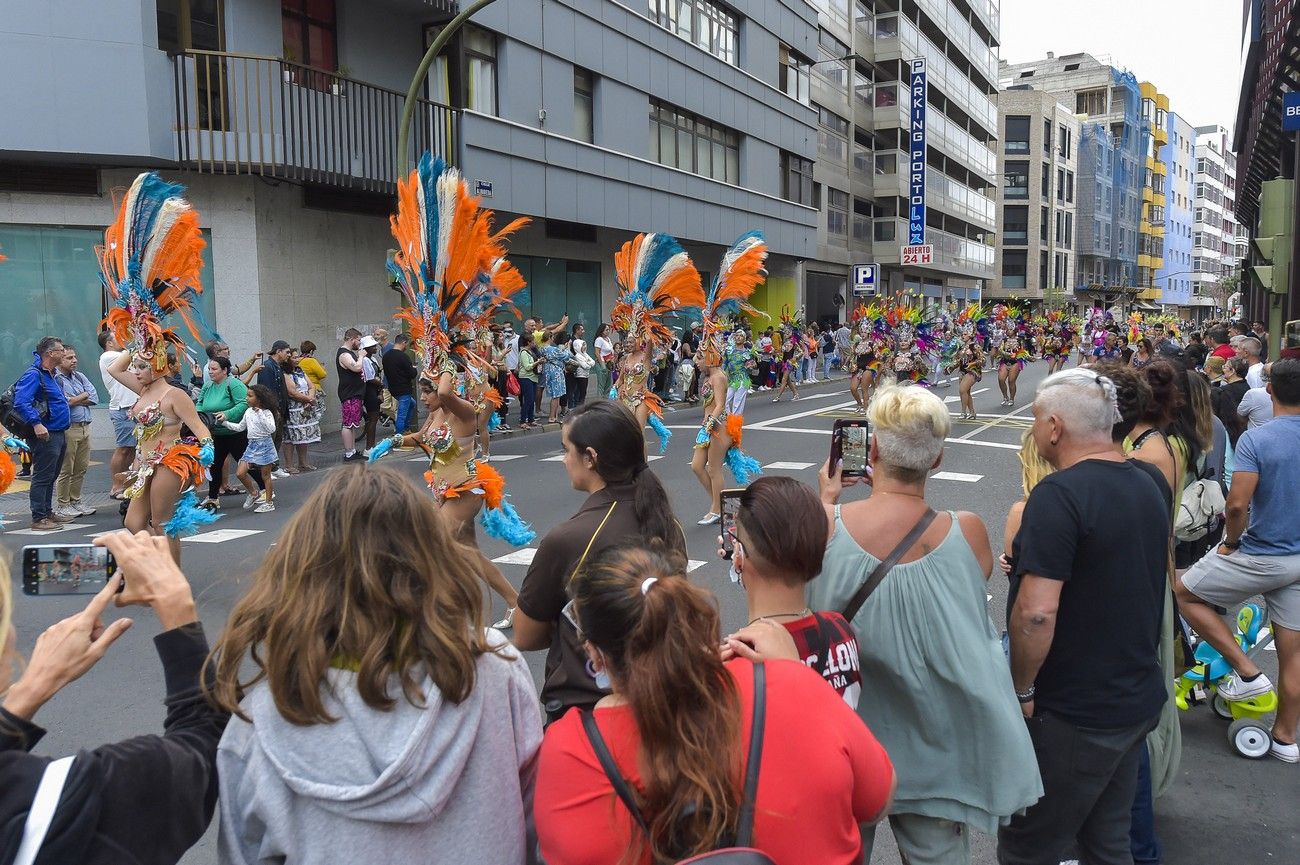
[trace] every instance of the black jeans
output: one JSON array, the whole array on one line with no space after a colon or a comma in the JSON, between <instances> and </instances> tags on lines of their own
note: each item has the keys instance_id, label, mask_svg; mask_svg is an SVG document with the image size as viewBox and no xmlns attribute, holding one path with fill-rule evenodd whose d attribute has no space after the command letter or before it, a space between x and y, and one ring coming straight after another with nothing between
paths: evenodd
<instances>
[{"instance_id":1,"label":"black jeans","mask_svg":"<svg viewBox=\"0 0 1300 865\"><path fill-rule=\"evenodd\" d=\"M247 446L248 442L246 431L227 435L213 435L214 459L209 469L211 477L208 489L208 498L219 499L223 468L228 457L237 463Z\"/></svg>"},{"instance_id":2,"label":"black jeans","mask_svg":"<svg viewBox=\"0 0 1300 865\"><path fill-rule=\"evenodd\" d=\"M568 408L572 409L584 403L586 399L589 380L590 378L574 376L574 386L567 391L567 396Z\"/></svg>"},{"instance_id":3,"label":"black jeans","mask_svg":"<svg viewBox=\"0 0 1300 865\"><path fill-rule=\"evenodd\" d=\"M503 423L508 419L509 402L510 396L508 390L507 382L508 374L505 369L500 369L497 373L495 381L495 387L501 399L501 406L495 410Z\"/></svg>"},{"instance_id":4,"label":"black jeans","mask_svg":"<svg viewBox=\"0 0 1300 865\"><path fill-rule=\"evenodd\" d=\"M1147 734L1154 728L1159 716L1137 725L1110 731L1079 727L1051 713L1041 713L1026 721L1038 760L1045 795L1022 816L1013 817L998 833L998 862L1002 865L1058 865L1069 851L1071 843L1077 840L1082 865L1132 865L1130 826L1142 749Z\"/></svg>"},{"instance_id":5,"label":"black jeans","mask_svg":"<svg viewBox=\"0 0 1300 865\"><path fill-rule=\"evenodd\" d=\"M50 430L47 439L43 441L34 436L26 440L31 450L32 472L29 499L33 523L49 517L52 511L54 486L62 464L66 447L64 430Z\"/></svg>"}]
</instances>

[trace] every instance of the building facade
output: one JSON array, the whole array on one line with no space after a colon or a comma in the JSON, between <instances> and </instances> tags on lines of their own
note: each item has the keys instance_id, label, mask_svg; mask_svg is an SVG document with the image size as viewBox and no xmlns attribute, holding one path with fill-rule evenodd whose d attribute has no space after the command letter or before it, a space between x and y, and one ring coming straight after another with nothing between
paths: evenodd
<instances>
[{"instance_id":1,"label":"building facade","mask_svg":"<svg viewBox=\"0 0 1300 865\"><path fill-rule=\"evenodd\" d=\"M1193 294L1206 308L1227 307L1227 297L1218 287L1223 280L1238 274L1241 262L1246 256L1246 240L1235 216L1237 191L1236 157L1229 148L1230 139L1227 130L1220 126L1196 127L1192 266Z\"/></svg>"},{"instance_id":2,"label":"building facade","mask_svg":"<svg viewBox=\"0 0 1300 865\"><path fill-rule=\"evenodd\" d=\"M502 222L518 215L533 220L510 246L531 287L522 312L594 325L606 315L616 292L612 253L638 230L678 235L709 279L727 244L748 229L763 229L773 252L755 305L773 310L802 301L805 261L818 261L825 225L813 177L821 125L809 93L807 70L792 69L787 58L819 56L818 11L801 0L768 0L741 13L711 0L630 8L612 0L544 0L535 4L497 4L478 13L435 64L415 112L407 165L397 165L396 138L403 97L425 48L457 10L453 4L415 0L281 0L76 1L53 16L39 4L9 4L0 35L0 116L38 120L0 125L0 245L8 259L0 271L0 316L21 328L0 337L0 374L11 379L27 363L34 331L57 333L89 353L104 304L92 247L114 212L114 194L146 167L186 183L209 242L203 303L206 326L245 356L279 338L313 340L328 354L346 326L389 324L399 297L388 289L385 262L395 181L426 148L456 164Z\"/></svg>"},{"instance_id":3,"label":"building facade","mask_svg":"<svg viewBox=\"0 0 1300 865\"><path fill-rule=\"evenodd\" d=\"M1161 149L1160 158L1167 171L1166 180L1163 263L1156 273L1155 282L1161 293L1159 303L1166 312L1182 315L1193 312L1197 304L1195 300L1195 271L1193 267L1193 212L1196 182L1196 129L1179 115L1172 111L1167 116L1169 140Z\"/></svg>"},{"instance_id":4,"label":"building facade","mask_svg":"<svg viewBox=\"0 0 1300 865\"><path fill-rule=\"evenodd\" d=\"M998 93L1000 127L998 173L1004 179L997 196L1001 227L996 250L996 277L985 294L987 300L1027 300L1037 307L1057 308L1073 304L1073 286L1076 273L1075 246L1080 223L1078 214L1080 126L1072 108L1049 93L1017 85Z\"/></svg>"},{"instance_id":5,"label":"building facade","mask_svg":"<svg viewBox=\"0 0 1300 865\"><path fill-rule=\"evenodd\" d=\"M1163 264L1163 244L1166 171L1159 153L1168 140L1167 122L1168 100L1149 83L1139 83L1134 76L1082 52L1017 64L1002 64L1000 77L1004 88L1019 85L1047 92L1074 108L1082 126L1078 170L1085 185L1078 214L1085 227L1077 234L1077 272L1074 285L1078 303L1156 309L1154 302L1159 299L1154 277Z\"/></svg>"}]
</instances>

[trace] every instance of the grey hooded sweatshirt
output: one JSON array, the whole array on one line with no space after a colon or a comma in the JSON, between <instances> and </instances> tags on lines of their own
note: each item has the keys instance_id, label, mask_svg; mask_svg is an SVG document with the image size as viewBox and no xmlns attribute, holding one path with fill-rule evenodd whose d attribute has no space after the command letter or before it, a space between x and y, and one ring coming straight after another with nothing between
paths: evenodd
<instances>
[{"instance_id":1,"label":"grey hooded sweatshirt","mask_svg":"<svg viewBox=\"0 0 1300 865\"><path fill-rule=\"evenodd\" d=\"M217 760L220 783L219 859L223 863L317 863L370 862L508 865L527 862L532 845L531 817L536 758L542 737L541 713L533 681L523 658L498 631L488 630L490 644L506 646L501 653L480 656L473 692L459 705L444 700L430 678L423 681L424 709L405 700L395 677L388 693L398 699L391 712L370 708L361 700L351 671L330 670L331 693L325 696L325 709L337 722L295 726L280 716L265 682L250 691L241 705L253 724L233 717L220 743Z\"/></svg>"}]
</instances>

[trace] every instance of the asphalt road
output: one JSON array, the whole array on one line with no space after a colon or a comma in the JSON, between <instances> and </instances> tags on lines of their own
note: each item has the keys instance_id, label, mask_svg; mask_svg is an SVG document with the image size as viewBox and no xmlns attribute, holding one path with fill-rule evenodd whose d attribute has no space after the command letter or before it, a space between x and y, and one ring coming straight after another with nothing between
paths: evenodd
<instances>
[{"instance_id":1,"label":"asphalt road","mask_svg":"<svg viewBox=\"0 0 1300 865\"><path fill-rule=\"evenodd\" d=\"M1237 756L1227 744L1226 724L1202 706L1183 714L1184 749L1179 783L1157 805L1157 824L1168 863L1218 863L1230 860L1236 865L1300 862L1300 770L1275 760L1249 761ZM136 625L92 672L59 695L37 718L50 732L40 746L42 753L59 754L148 731L161 731L163 687L150 638L159 630L147 612L136 610ZM1033 385L1044 376L1043 364L1031 364L1023 375L1017 407L1001 408L995 379L987 374L977 389L978 421L956 422L939 471L928 484L931 501L938 507L977 512L989 526L995 552L1000 550L1004 515L1020 495L1017 443L1029 420ZM277 482L277 512L260 516L237 509L237 498L226 499L234 510L204 534L184 543L184 567L194 586L201 617L215 635L257 563L320 475L308 475ZM842 379L803 390L804 398L775 405L761 393L751 394L746 413L745 447L772 473L792 475L815 485L815 472L829 453L831 423L853 405ZM686 527L695 580L718 595L725 629L739 627L746 622L744 593L728 581L725 565L713 559L715 527L696 527L695 522L707 509L707 498L688 468L694 431L699 423L698 406L672 412L666 420L675 433L666 455L651 464L670 492L678 517ZM544 433L505 435L493 441L493 459L508 479L516 508L542 533L575 512L583 497L571 489L559 460L559 433L553 429ZM24 651L46 626L78 609L81 598L29 598L17 595L15 617ZM522 581L530 555L484 537L482 547L516 586ZM56 537L73 543L117 526L116 516L102 511ZM989 613L998 628L1003 626L1007 582L999 573L989 581ZM211 831L182 861L194 865L216 862L215 831ZM890 832L884 831L877 845L874 863L898 863ZM995 862L992 838L975 838L976 863ZM52 543L7 531L2 541L13 551L26 542ZM387 460L417 479L423 467L400 456ZM1261 664L1276 682L1276 654L1266 653ZM936 390L957 411L956 386ZM544 652L530 655L531 668L540 676ZM492 619L504 613L501 601L493 597Z\"/></svg>"}]
</instances>

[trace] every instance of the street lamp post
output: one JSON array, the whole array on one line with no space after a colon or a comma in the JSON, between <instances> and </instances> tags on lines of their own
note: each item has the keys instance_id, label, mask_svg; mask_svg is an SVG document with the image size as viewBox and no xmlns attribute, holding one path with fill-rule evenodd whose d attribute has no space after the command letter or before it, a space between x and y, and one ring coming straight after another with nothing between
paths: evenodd
<instances>
[{"instance_id":1,"label":"street lamp post","mask_svg":"<svg viewBox=\"0 0 1300 865\"><path fill-rule=\"evenodd\" d=\"M410 127L421 89L425 81L430 67L458 29L476 13L491 4L495 0L475 0L477 1L455 16L442 30L429 47L419 65L406 95L400 120L397 144L397 162L399 174L405 174L408 156L408 140Z\"/></svg>"}]
</instances>

